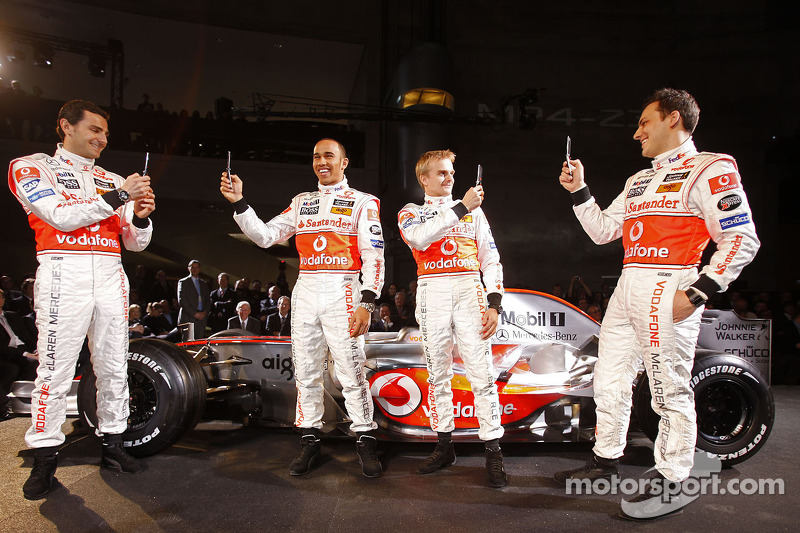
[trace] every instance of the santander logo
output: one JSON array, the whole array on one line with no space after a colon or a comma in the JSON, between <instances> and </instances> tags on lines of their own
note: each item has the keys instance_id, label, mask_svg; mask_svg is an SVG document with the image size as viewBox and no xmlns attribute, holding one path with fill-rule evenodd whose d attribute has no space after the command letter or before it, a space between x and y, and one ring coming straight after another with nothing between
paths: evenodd
<instances>
[{"instance_id":1,"label":"santander logo","mask_svg":"<svg viewBox=\"0 0 800 533\"><path fill-rule=\"evenodd\" d=\"M385 411L392 416L403 417L410 415L419 407L422 399L422 394L417 384L408 376L398 373L387 373L376 378L370 389L372 396Z\"/></svg>"}]
</instances>

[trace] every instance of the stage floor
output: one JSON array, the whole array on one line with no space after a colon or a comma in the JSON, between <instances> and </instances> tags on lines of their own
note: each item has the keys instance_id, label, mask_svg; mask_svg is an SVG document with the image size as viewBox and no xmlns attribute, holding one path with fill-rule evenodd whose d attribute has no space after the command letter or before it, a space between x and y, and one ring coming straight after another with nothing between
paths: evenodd
<instances>
[{"instance_id":1,"label":"stage floor","mask_svg":"<svg viewBox=\"0 0 800 533\"><path fill-rule=\"evenodd\" d=\"M74 426L77 419L69 419L64 427L67 437L56 476L61 485L45 499L33 503L23 498L21 488L32 464L32 455L25 449L23 435L31 420L16 418L0 423L0 490L5 496L0 507L0 532L38 531L84 532L95 531L299 531L303 532L408 531L616 531L631 524L617 517L621 495L572 496L551 479L555 471L580 466L590 454L589 445L503 445L510 485L502 490L486 488L482 445L457 445L458 462L453 466L426 477L414 473L420 461L431 451L431 444L380 443L385 472L380 479L363 479L352 440L330 438L323 441L324 460L312 473L301 477L290 477L287 467L298 450L298 436L290 430L217 428L193 431L167 451L146 459L148 470L138 475L126 475L99 468L100 443ZM723 482L733 479L783 479L785 495L703 495L677 515L635 527L642 530L719 531L795 531L800 512L800 465L793 451L800 449L800 387L774 387L776 405L776 422L768 442L754 458L721 472ZM652 445L642 434L632 433L620 473L625 477L640 477L652 464Z\"/></svg>"}]
</instances>

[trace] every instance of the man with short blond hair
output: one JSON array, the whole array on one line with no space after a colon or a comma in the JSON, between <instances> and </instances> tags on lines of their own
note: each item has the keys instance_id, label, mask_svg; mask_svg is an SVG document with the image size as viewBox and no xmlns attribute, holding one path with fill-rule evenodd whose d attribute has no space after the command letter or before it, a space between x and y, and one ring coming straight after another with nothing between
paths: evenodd
<instances>
[{"instance_id":1,"label":"man with short blond hair","mask_svg":"<svg viewBox=\"0 0 800 533\"><path fill-rule=\"evenodd\" d=\"M479 425L479 438L486 443L486 467L490 486L500 488L508 484L499 443L504 433L493 367L490 338L496 330L504 290L502 266L488 222L480 207L485 193L481 185L470 188L460 201L452 199L455 154L448 149L423 153L416 165L417 178L426 195L424 205L407 204L398 214L398 224L403 238L410 248L418 266L416 317L421 329L423 345L429 376L429 403L431 428L438 433L438 442L434 451L417 471L421 474L428 474L454 463L456 458L452 438L454 427L454 410L451 383L453 376L453 333L475 398L475 407Z\"/></svg>"}]
</instances>

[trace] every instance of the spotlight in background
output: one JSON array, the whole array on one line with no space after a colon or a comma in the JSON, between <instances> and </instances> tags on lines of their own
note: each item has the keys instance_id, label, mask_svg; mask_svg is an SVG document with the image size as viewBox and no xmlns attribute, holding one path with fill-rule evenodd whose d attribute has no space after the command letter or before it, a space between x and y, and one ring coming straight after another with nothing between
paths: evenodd
<instances>
[{"instance_id":1,"label":"spotlight in background","mask_svg":"<svg viewBox=\"0 0 800 533\"><path fill-rule=\"evenodd\" d=\"M91 76L97 77L101 78L105 76L106 68L107 61L105 56L98 53L93 54L89 55L88 64L88 71Z\"/></svg>"},{"instance_id":2,"label":"spotlight in background","mask_svg":"<svg viewBox=\"0 0 800 533\"><path fill-rule=\"evenodd\" d=\"M48 69L53 69L54 52L51 46L44 44L39 44L34 46L33 63L36 66Z\"/></svg>"}]
</instances>

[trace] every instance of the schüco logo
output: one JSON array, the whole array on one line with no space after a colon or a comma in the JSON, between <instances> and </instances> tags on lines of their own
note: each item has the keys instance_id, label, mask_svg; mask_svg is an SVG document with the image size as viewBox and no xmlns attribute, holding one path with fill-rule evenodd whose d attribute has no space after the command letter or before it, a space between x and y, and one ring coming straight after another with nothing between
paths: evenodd
<instances>
[{"instance_id":1,"label":"sch\u00fcco logo","mask_svg":"<svg viewBox=\"0 0 800 533\"><path fill-rule=\"evenodd\" d=\"M377 377L370 388L371 394L385 411L392 416L403 417L410 415L419 407L422 399L422 394L417 384L408 376L398 373L389 373Z\"/></svg>"}]
</instances>

